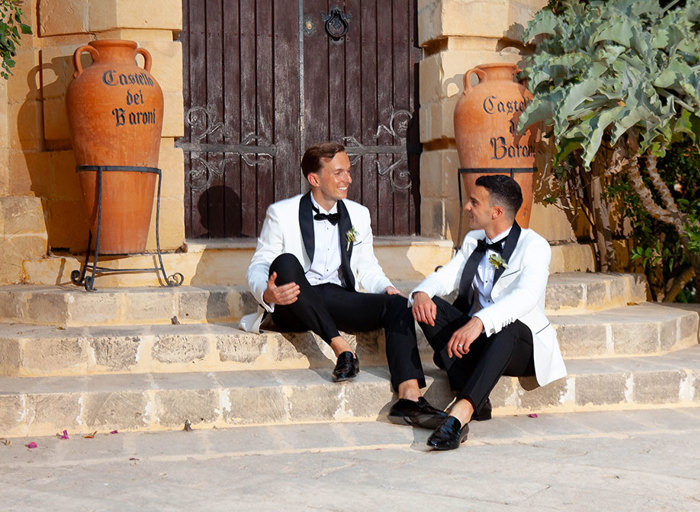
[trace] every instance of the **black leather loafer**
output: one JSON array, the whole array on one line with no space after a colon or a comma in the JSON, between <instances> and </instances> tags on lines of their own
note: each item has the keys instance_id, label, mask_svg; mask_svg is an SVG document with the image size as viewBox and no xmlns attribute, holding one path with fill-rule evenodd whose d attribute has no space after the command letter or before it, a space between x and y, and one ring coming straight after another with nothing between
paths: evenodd
<instances>
[{"instance_id":1,"label":"black leather loafer","mask_svg":"<svg viewBox=\"0 0 700 512\"><path fill-rule=\"evenodd\" d=\"M452 416L448 416L435 430L427 440L427 445L436 450L450 450L457 449L467 438L469 430L468 423L462 426L460 421L456 418Z\"/></svg>"},{"instance_id":2,"label":"black leather loafer","mask_svg":"<svg viewBox=\"0 0 700 512\"><path fill-rule=\"evenodd\" d=\"M354 378L359 372L359 361L356 355L349 351L347 351L340 354L333 372L333 381L338 382L345 381Z\"/></svg>"},{"instance_id":3,"label":"black leather loafer","mask_svg":"<svg viewBox=\"0 0 700 512\"><path fill-rule=\"evenodd\" d=\"M399 399L391 408L388 416L391 422L399 424L405 424L424 428L435 429L447 418L447 413L430 405L424 397L420 397L417 402L406 399Z\"/></svg>"},{"instance_id":4,"label":"black leather loafer","mask_svg":"<svg viewBox=\"0 0 700 512\"><path fill-rule=\"evenodd\" d=\"M489 398L487 398L483 405L477 410L473 413L471 420L480 421L484 421L492 419L492 406Z\"/></svg>"}]
</instances>

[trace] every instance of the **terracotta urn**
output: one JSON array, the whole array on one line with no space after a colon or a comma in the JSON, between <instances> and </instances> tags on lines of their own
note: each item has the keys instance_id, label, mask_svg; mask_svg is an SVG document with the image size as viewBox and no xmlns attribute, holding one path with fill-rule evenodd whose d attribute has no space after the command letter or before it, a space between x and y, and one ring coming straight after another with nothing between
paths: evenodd
<instances>
[{"instance_id":1,"label":"terracotta urn","mask_svg":"<svg viewBox=\"0 0 700 512\"><path fill-rule=\"evenodd\" d=\"M479 176L486 174L509 174L520 184L523 194L523 204L515 218L521 227L529 226L533 195L533 180L535 168L536 143L539 136L539 127L531 128L522 135L515 133L520 114L533 98L525 86L515 81L514 75L519 71L513 63L481 64L464 74L464 91L457 103L454 114L454 125L456 142L460 161L460 171L467 194ZM478 77L478 83L472 86L472 76Z\"/></svg>"},{"instance_id":2,"label":"terracotta urn","mask_svg":"<svg viewBox=\"0 0 700 512\"><path fill-rule=\"evenodd\" d=\"M147 50L137 47L137 42L121 40L97 40L77 49L73 56L75 73L66 95L67 112L79 177L93 235L97 229L98 195L97 170L82 170L80 166L119 166L138 168L157 168L163 117L163 95L160 87L151 74L151 56ZM141 253L145 250L153 206L156 174L147 172L112 170L102 173L102 203L99 252L103 254ZM83 68L80 57L86 52L92 57L92 64ZM137 55L143 55L144 67L138 67L136 60Z\"/></svg>"}]
</instances>

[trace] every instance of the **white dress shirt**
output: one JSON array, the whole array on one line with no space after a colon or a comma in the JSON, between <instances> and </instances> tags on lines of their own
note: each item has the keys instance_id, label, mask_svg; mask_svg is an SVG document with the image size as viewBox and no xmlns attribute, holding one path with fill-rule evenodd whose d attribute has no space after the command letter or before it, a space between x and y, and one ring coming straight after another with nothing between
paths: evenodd
<instances>
[{"instance_id":1,"label":"white dress shirt","mask_svg":"<svg viewBox=\"0 0 700 512\"><path fill-rule=\"evenodd\" d=\"M471 312L472 315L480 318L485 327L484 330L487 331L486 326L487 320L479 315L478 311L494 303L491 294L493 287L496 267L489 262L489 258L493 255L498 255L500 254L488 248L480 261L472 284L475 290L476 300ZM492 239L485 237L486 243L490 244L503 242L510 232L512 226Z\"/></svg>"},{"instance_id":2,"label":"white dress shirt","mask_svg":"<svg viewBox=\"0 0 700 512\"><path fill-rule=\"evenodd\" d=\"M334 225L328 220L318 220L314 219L314 251L313 260L309 269L305 275L308 281L312 286L329 283L336 284L342 286L341 276L341 260L339 230L339 224ZM314 207L318 209L320 213L329 214L337 213L338 209L337 203L328 211L319 205L311 193L311 200Z\"/></svg>"}]
</instances>

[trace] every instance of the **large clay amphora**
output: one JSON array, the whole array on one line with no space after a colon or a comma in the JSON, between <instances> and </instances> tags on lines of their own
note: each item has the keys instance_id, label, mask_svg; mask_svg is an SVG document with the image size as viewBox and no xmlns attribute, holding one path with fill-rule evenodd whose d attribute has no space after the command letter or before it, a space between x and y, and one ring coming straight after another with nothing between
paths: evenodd
<instances>
[{"instance_id":1,"label":"large clay amphora","mask_svg":"<svg viewBox=\"0 0 700 512\"><path fill-rule=\"evenodd\" d=\"M522 135L515 133L520 114L533 97L523 85L514 81L514 76L518 71L515 65L504 63L478 65L464 74L464 92L458 101L454 114L454 128L462 176L467 194L479 176L486 174L509 174L520 184L523 195L523 204L515 218L521 227L528 227L532 205L536 139L539 135L539 128L530 129ZM473 76L478 77L478 84L472 87L471 82Z\"/></svg>"},{"instance_id":2,"label":"large clay amphora","mask_svg":"<svg viewBox=\"0 0 700 512\"><path fill-rule=\"evenodd\" d=\"M139 168L157 168L163 117L163 95L160 87L150 73L151 55L133 41L115 40L98 40L76 49L73 58L75 69L74 78L67 91L66 104L73 145L80 181L93 235L96 235L98 203L97 170L81 170L79 166L125 166ZM102 201L99 250L104 254L140 253L145 250L153 205L156 174L144 172L110 171L102 173ZM80 57L85 51L91 55L93 63L83 70ZM138 66L135 59L139 53L144 59L144 69Z\"/></svg>"}]
</instances>

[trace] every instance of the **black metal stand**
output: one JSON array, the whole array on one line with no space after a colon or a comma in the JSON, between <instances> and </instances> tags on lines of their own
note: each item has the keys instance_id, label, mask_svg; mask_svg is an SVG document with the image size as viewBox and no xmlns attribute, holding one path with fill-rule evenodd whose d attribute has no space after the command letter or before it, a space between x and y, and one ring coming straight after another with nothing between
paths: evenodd
<instances>
[{"instance_id":1,"label":"black metal stand","mask_svg":"<svg viewBox=\"0 0 700 512\"><path fill-rule=\"evenodd\" d=\"M84 265L80 271L71 271L71 281L77 285L84 285L86 291L94 291L94 278L104 274L113 273L157 272L159 277L162 275L161 285L172 287L180 286L184 280L184 275L178 272L168 277L165 271L159 241L159 220L162 171L158 168L126 166L76 166L76 172L97 171L98 197L97 226L96 230L93 263L89 263L93 234L90 230L87 250ZM157 250L159 265L148 268L137 268L115 269L98 266L98 261L100 238L102 206L102 182L103 172L128 172L151 173L156 174L158 178L157 195L156 225L155 227ZM91 275L87 275L88 269L91 269Z\"/></svg>"}]
</instances>

